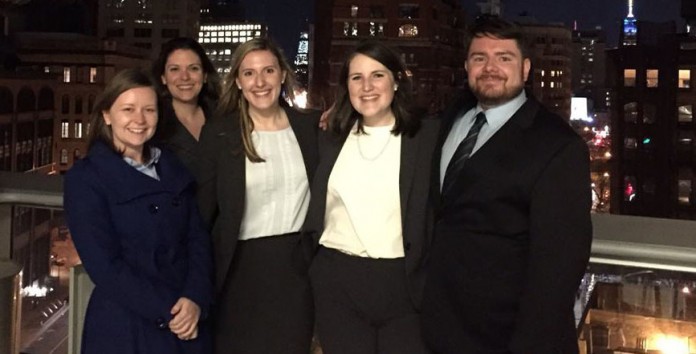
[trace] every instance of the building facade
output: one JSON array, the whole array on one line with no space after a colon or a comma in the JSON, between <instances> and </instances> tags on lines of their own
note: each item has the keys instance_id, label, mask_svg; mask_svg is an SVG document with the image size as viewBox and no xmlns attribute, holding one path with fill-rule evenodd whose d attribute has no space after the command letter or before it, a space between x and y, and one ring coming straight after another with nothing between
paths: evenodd
<instances>
[{"instance_id":1,"label":"building facade","mask_svg":"<svg viewBox=\"0 0 696 354\"><path fill-rule=\"evenodd\" d=\"M613 154L612 203L612 213L684 219L696 219L696 124L693 115L693 109L696 105L696 93L693 80L696 76L696 37L687 33L677 34L674 22L654 23L637 21L637 35L635 44L621 46L608 52L608 78L616 93L616 102L612 111L614 117L612 125Z\"/></svg>"},{"instance_id":2,"label":"building facade","mask_svg":"<svg viewBox=\"0 0 696 354\"><path fill-rule=\"evenodd\" d=\"M53 79L53 100L52 105L53 113L51 159L55 164L55 171L61 174L68 170L76 159L83 155L86 150L86 137L89 129L88 124L93 105L97 96L103 89L106 83L120 70L135 67L148 68L150 64L148 56L150 51L109 40L104 41L94 37L75 34L45 33L19 33L15 35L18 51L18 56L21 62L18 72L40 73Z\"/></svg>"},{"instance_id":3,"label":"building facade","mask_svg":"<svg viewBox=\"0 0 696 354\"><path fill-rule=\"evenodd\" d=\"M154 59L157 55L162 44L170 39L182 36L195 38L198 32L200 15L200 0L139 0L135 1L117 0L99 0L98 11L98 38L104 38L150 50L150 58Z\"/></svg>"},{"instance_id":4,"label":"building facade","mask_svg":"<svg viewBox=\"0 0 696 354\"><path fill-rule=\"evenodd\" d=\"M333 102L334 89L338 82L339 71L347 53L361 40L373 38L387 43L399 51L412 76L418 106L430 113L436 113L443 109L455 93L464 83L464 13L457 1L449 0L417 0L406 3L394 0L387 0L378 2L363 0L316 0L315 29L312 81L310 85L310 105L319 108L328 108Z\"/></svg>"},{"instance_id":5,"label":"building facade","mask_svg":"<svg viewBox=\"0 0 696 354\"><path fill-rule=\"evenodd\" d=\"M532 67L528 81L536 98L550 110L568 121L570 116L572 91L571 80L572 76L571 65L571 52L572 34L571 29L561 24L541 24L522 21L520 23L531 50Z\"/></svg>"}]
</instances>

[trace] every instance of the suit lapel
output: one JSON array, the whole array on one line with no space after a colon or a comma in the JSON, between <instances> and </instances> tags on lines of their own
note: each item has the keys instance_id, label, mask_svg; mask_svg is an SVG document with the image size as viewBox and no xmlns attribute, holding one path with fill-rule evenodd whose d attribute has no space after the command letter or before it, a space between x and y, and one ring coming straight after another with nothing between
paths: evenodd
<instances>
[{"instance_id":1,"label":"suit lapel","mask_svg":"<svg viewBox=\"0 0 696 354\"><path fill-rule=\"evenodd\" d=\"M509 153L510 149L514 149L518 144L522 131L528 128L533 122L539 108L538 102L530 96L519 110L485 143L464 163L462 170L454 182L451 189L441 198L443 205L461 195L465 194L466 188L475 182L466 178L467 175L466 170L482 164L485 161L497 160L505 158Z\"/></svg>"},{"instance_id":2,"label":"suit lapel","mask_svg":"<svg viewBox=\"0 0 696 354\"><path fill-rule=\"evenodd\" d=\"M408 204L408 200L415 173L416 166L415 163L420 146L421 138L420 140L421 134L417 134L413 137L409 137L403 134L401 136L401 144L400 163L399 180L400 202L402 220L402 224L405 224L406 213Z\"/></svg>"}]
</instances>

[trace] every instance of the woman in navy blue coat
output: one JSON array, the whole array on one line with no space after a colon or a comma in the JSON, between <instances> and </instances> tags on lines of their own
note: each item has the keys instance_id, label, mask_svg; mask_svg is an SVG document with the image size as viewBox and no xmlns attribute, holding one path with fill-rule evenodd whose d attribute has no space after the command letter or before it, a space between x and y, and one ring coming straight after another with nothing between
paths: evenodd
<instances>
[{"instance_id":1,"label":"woman in navy blue coat","mask_svg":"<svg viewBox=\"0 0 696 354\"><path fill-rule=\"evenodd\" d=\"M116 354L143 353L207 353L210 349L209 334L204 325L212 296L212 266L209 236L202 226L194 197L194 179L173 154L147 144L157 125L157 97L150 77L138 70L126 70L113 77L95 106L90 128L88 154L68 171L65 180L64 204L67 222L79 254L87 272L96 285L89 302L83 332L82 353Z\"/></svg>"}]
</instances>

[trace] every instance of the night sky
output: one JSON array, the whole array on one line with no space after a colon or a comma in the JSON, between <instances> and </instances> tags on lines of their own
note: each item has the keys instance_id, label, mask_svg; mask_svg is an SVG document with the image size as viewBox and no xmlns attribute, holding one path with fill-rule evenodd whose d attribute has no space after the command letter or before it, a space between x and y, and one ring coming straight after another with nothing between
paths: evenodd
<instances>
[{"instance_id":1,"label":"night sky","mask_svg":"<svg viewBox=\"0 0 696 354\"><path fill-rule=\"evenodd\" d=\"M504 0L503 17L512 18L524 12L542 22L562 22L570 26L577 20L579 29L592 29L600 25L607 33L609 45L614 45L617 41L620 25L627 12L627 0ZM283 45L289 58L294 55L299 34L304 25L304 19L313 20L314 0L240 0L245 6L247 10L247 17L260 20L269 23L272 37ZM638 20L659 21L678 20L678 26L683 25L679 15L681 0L634 0L634 14ZM479 10L476 4L479 0L462 0L462 5L467 11L470 16L475 16Z\"/></svg>"},{"instance_id":2,"label":"night sky","mask_svg":"<svg viewBox=\"0 0 696 354\"><path fill-rule=\"evenodd\" d=\"M504 0L503 17L510 18L525 12L542 22L561 22L572 27L574 21L577 21L578 29L593 29L597 26L601 26L607 34L609 43L613 46L617 42L622 20L627 15L627 0ZM683 22L680 17L681 0L634 0L634 15L636 19L657 22L676 20L680 32ZM472 14L477 12L476 1L465 0L461 3ZM683 0L687 1L696 1L696 0Z\"/></svg>"}]
</instances>

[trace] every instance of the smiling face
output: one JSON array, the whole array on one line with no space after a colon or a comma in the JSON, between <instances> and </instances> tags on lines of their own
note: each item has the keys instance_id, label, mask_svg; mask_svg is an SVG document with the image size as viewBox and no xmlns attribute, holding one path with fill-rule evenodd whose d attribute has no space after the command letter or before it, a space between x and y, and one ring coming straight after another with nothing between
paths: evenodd
<instances>
[{"instance_id":1,"label":"smiling face","mask_svg":"<svg viewBox=\"0 0 696 354\"><path fill-rule=\"evenodd\" d=\"M250 52L243 58L235 81L237 85L242 91L244 98L249 102L249 111L264 112L272 111L278 107L282 84L286 75L281 69L277 58L269 50L255 50Z\"/></svg>"},{"instance_id":2,"label":"smiling face","mask_svg":"<svg viewBox=\"0 0 696 354\"><path fill-rule=\"evenodd\" d=\"M120 94L108 110L102 112L105 123L111 128L114 146L118 149L123 151L123 155L142 163L142 154L144 145L154 134L157 122L157 97L153 87L138 87L127 90Z\"/></svg>"},{"instance_id":3,"label":"smiling face","mask_svg":"<svg viewBox=\"0 0 696 354\"><path fill-rule=\"evenodd\" d=\"M193 50L185 49L177 49L169 55L165 64L163 75L161 77L162 82L167 88L171 95L173 100L185 103L196 103L206 77L201 60Z\"/></svg>"},{"instance_id":4,"label":"smiling face","mask_svg":"<svg viewBox=\"0 0 696 354\"><path fill-rule=\"evenodd\" d=\"M395 83L394 76L391 71L379 62L363 54L356 54L350 62L347 81L348 90L351 104L356 111L361 114L364 124L370 126L374 126L387 125L393 123L393 115L391 105L394 96L394 92L397 88Z\"/></svg>"},{"instance_id":5,"label":"smiling face","mask_svg":"<svg viewBox=\"0 0 696 354\"><path fill-rule=\"evenodd\" d=\"M525 82L528 76L531 64L529 58L524 58L515 40L511 39L500 39L486 36L472 38L465 66L468 73L469 86L478 99L482 107L489 108L497 106L509 101L518 95L523 90Z\"/></svg>"}]
</instances>

